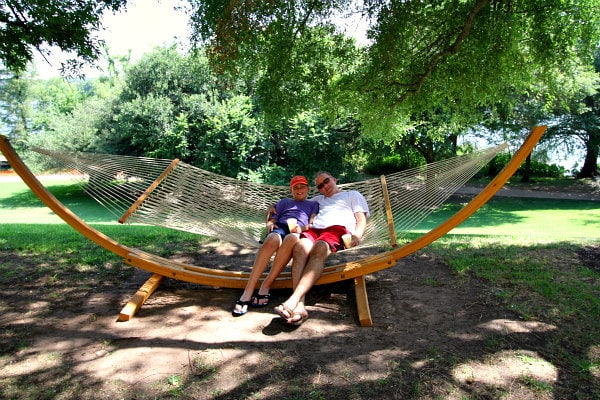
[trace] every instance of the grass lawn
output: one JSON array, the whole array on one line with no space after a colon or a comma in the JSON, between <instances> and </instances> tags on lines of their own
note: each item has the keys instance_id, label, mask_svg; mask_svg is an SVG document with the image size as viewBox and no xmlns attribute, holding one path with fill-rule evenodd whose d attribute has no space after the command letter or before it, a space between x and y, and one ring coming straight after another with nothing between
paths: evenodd
<instances>
[{"instance_id":1,"label":"grass lawn","mask_svg":"<svg viewBox=\"0 0 600 400\"><path fill-rule=\"evenodd\" d=\"M570 240L586 240L600 238L600 207L599 202L528 198L494 197L479 210L451 232L449 234L477 236L501 236L516 237L527 240L555 241ZM420 225L415 232L426 232L459 210L462 204L447 204Z\"/></svg>"},{"instance_id":2,"label":"grass lawn","mask_svg":"<svg viewBox=\"0 0 600 400\"><path fill-rule=\"evenodd\" d=\"M566 251L572 253L583 246L598 246L600 242L600 206L599 202L526 198L495 197L462 224L422 251L442 258L459 273L472 273L496 283L507 284L516 291L526 287L548 297L550 301L562 301L554 294L565 290L562 283L554 281L554 274L559 274L557 264L572 263L574 259L554 260L547 253ZM118 262L119 258L82 238L49 209L21 182L4 183L0 189L0 247L14 251L47 252L82 252L87 263ZM136 225L121 225L116 222L117 218L80 190L71 180L46 182L48 189L69 208L92 226L128 246L133 246L164 256L180 248L194 247L204 239L195 235L159 227ZM413 231L405 234L401 241L408 241L431 229L459 210L464 205L459 202L451 202L432 214ZM583 266L575 268L569 281L574 287L565 291L577 294L577 282L586 281L587 276L599 273ZM589 307L582 305L599 292L597 287L589 287L590 293L582 293L579 301L566 296L561 307L571 310L579 303L584 310ZM597 297L591 304L593 309L600 307ZM163 243L170 243L169 250L165 249Z\"/></svg>"}]
</instances>

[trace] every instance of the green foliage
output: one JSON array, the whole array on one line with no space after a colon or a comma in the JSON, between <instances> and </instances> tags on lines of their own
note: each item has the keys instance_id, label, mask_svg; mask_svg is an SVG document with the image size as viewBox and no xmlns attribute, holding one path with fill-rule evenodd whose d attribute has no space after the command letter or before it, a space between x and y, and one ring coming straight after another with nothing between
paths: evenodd
<instances>
[{"instance_id":1,"label":"green foliage","mask_svg":"<svg viewBox=\"0 0 600 400\"><path fill-rule=\"evenodd\" d=\"M100 30L101 24L101 18L106 10L115 12L126 5L127 0L105 0L101 1L93 0L67 1L59 0L17 0L8 2L0 2L0 58L8 68L14 71L24 71L26 66L33 58L33 51L38 51L45 55L49 54L48 46L56 46L67 53L71 53L80 60L74 58L62 66L65 71L76 73L83 62L90 62L96 59L100 52L100 41L94 31Z\"/></svg>"},{"instance_id":2,"label":"green foliage","mask_svg":"<svg viewBox=\"0 0 600 400\"><path fill-rule=\"evenodd\" d=\"M31 93L31 81L28 76L22 73L14 73L5 69L0 69L0 112L1 132L9 137L15 144L18 148L27 139L29 132L29 119L32 110L29 104Z\"/></svg>"},{"instance_id":3,"label":"green foliage","mask_svg":"<svg viewBox=\"0 0 600 400\"><path fill-rule=\"evenodd\" d=\"M375 175L388 174L412 168L410 161L398 154L391 155L382 157L378 157L371 159L365 167L364 171L366 174Z\"/></svg>"},{"instance_id":4,"label":"green foliage","mask_svg":"<svg viewBox=\"0 0 600 400\"><path fill-rule=\"evenodd\" d=\"M129 67L126 72L124 87L120 97L123 102L133 101L137 98L144 98L152 96L169 98L176 108L181 107L187 95L213 92L216 87L212 73L208 65L208 61L202 52L186 55L181 54L175 46L155 48L152 52L146 54L137 62Z\"/></svg>"},{"instance_id":5,"label":"green foliage","mask_svg":"<svg viewBox=\"0 0 600 400\"><path fill-rule=\"evenodd\" d=\"M530 174L532 177L545 178L560 178L566 176L566 171L564 167L554 164L547 164L536 160L532 160L530 166ZM505 166L511 159L512 155L507 153L500 153L477 174L478 177L485 176L492 178L496 176ZM522 176L524 173L525 166L521 165L514 175L517 176Z\"/></svg>"},{"instance_id":6,"label":"green foliage","mask_svg":"<svg viewBox=\"0 0 600 400\"><path fill-rule=\"evenodd\" d=\"M556 72L559 68L568 76L575 76L581 65L588 65L600 37L599 0L589 0L574 2L528 0L520 3L484 0L424 2L420 1L384 2L366 1L358 2L326 0L294 2L292 7L287 0L260 2L224 3L218 0L190 0L194 32L199 43L209 42L212 62L218 72L228 77L246 73L256 78L258 103L272 105L264 111L281 117L282 111L289 117L315 103L322 109L355 113L365 132L395 137L421 121L414 117L434 110L450 116L454 125L465 126L480 120L486 110L506 101L511 109L517 103L509 103L515 96L526 95L534 84L544 81L548 88L557 86ZM361 14L370 26L367 33L371 43L364 48L350 49L335 27L333 16L353 13Z\"/></svg>"},{"instance_id":7,"label":"green foliage","mask_svg":"<svg viewBox=\"0 0 600 400\"><path fill-rule=\"evenodd\" d=\"M52 125L57 118L60 119L73 114L77 107L81 106L90 96L82 82L69 82L61 78L52 78L45 81L32 81L31 86L31 100L35 107L35 114L32 115L30 125L30 133L37 134L48 130L52 130Z\"/></svg>"},{"instance_id":8,"label":"green foliage","mask_svg":"<svg viewBox=\"0 0 600 400\"><path fill-rule=\"evenodd\" d=\"M252 114L252 104L249 98L239 95L223 101L208 103L202 120L196 120L194 128L204 133L203 135L198 135L194 153L194 163L198 167L232 177L236 177L245 170L254 170L268 163L268 155L265 151L265 138L259 127L258 122Z\"/></svg>"},{"instance_id":9,"label":"green foliage","mask_svg":"<svg viewBox=\"0 0 600 400\"><path fill-rule=\"evenodd\" d=\"M199 53L186 56L179 54L175 47L154 50L127 70L122 91L112 104L112 117L104 119L100 128L104 139L104 151L163 158L179 158L198 167L232 177L272 183L285 182L292 174L303 173L309 175L320 169L327 169L334 173L343 172L350 175L359 167L348 154L360 154L360 135L354 122L339 122L335 127L326 123L321 112L312 110L301 112L278 125L265 120L254 98L242 93L243 85L225 92L215 84L215 79L208 68L207 59Z\"/></svg>"},{"instance_id":10,"label":"green foliage","mask_svg":"<svg viewBox=\"0 0 600 400\"><path fill-rule=\"evenodd\" d=\"M120 105L116 120L115 133L121 145L119 150L131 155L146 156L158 156L170 152L169 146L173 144L173 139L172 131L176 112L170 98L154 94L144 97L137 97ZM128 146L124 147L126 142Z\"/></svg>"},{"instance_id":11,"label":"green foliage","mask_svg":"<svg viewBox=\"0 0 600 400\"><path fill-rule=\"evenodd\" d=\"M380 145L379 147L367 150L374 155L370 157L364 168L365 174L374 175L388 174L414 168L424 164L425 160L417 151L414 147L398 145L396 146L388 146Z\"/></svg>"},{"instance_id":12,"label":"green foliage","mask_svg":"<svg viewBox=\"0 0 600 400\"><path fill-rule=\"evenodd\" d=\"M259 166L256 170L250 170L238 173L238 179L259 183L264 183L285 186L289 183L290 176L290 172L288 172L282 167L275 164L267 164Z\"/></svg>"},{"instance_id":13,"label":"green foliage","mask_svg":"<svg viewBox=\"0 0 600 400\"><path fill-rule=\"evenodd\" d=\"M557 178L565 176L566 172L564 167L554 164L547 164L535 161L532 161L531 166L531 175L535 177L544 177ZM522 174L522 171L517 170L517 174Z\"/></svg>"},{"instance_id":14,"label":"green foliage","mask_svg":"<svg viewBox=\"0 0 600 400\"><path fill-rule=\"evenodd\" d=\"M291 119L286 129L287 138L283 141L282 148L286 153L286 169L298 174L303 174L310 177L319 170L326 170L337 176L345 170L344 159L344 150L342 146L342 135L313 112L304 112Z\"/></svg>"},{"instance_id":15,"label":"green foliage","mask_svg":"<svg viewBox=\"0 0 600 400\"><path fill-rule=\"evenodd\" d=\"M341 0L244 2L225 3L219 0L189 0L190 15L197 46L194 53L182 55L174 46L155 50L131 66L127 59L108 58L111 83L79 84L57 80L34 86L25 75L1 75L2 132L19 141L53 147L181 159L226 175L277 182L291 173L327 169L352 176L367 164L370 171L399 169L409 164L385 153L372 158L365 136L414 146L429 163L455 154L457 135L485 118L527 128L563 112L558 137L568 135L566 153L578 139L588 151L579 177L596 175L599 149L597 79L589 67L598 61L598 42L600 35L600 0L584 0L576 2L526 0L520 3L484 0L423 2L419 1L386 2ZM125 0L66 2L17 0L0 6L0 62L17 72L31 59L32 50L55 45L87 62L101 55L94 32L100 28L102 12L120 10ZM355 13L369 24L368 45L358 46L342 32L338 17ZM118 74L124 73L121 87Z\"/></svg>"},{"instance_id":16,"label":"green foliage","mask_svg":"<svg viewBox=\"0 0 600 400\"><path fill-rule=\"evenodd\" d=\"M335 83L342 74L354 70L360 54L353 41L336 32L334 24L328 22L320 24L314 22L328 18L332 6L349 6L349 1L330 1L296 2L291 7L285 2L257 2L241 7L234 5L226 7L219 1L190 0L192 25L197 43L205 43L210 39L209 50L212 66L228 81L241 74L255 81L257 105L264 111L269 121L276 124L282 119L292 118L303 110L323 107L327 102L323 99L336 97ZM333 107L332 112L338 111Z\"/></svg>"}]
</instances>

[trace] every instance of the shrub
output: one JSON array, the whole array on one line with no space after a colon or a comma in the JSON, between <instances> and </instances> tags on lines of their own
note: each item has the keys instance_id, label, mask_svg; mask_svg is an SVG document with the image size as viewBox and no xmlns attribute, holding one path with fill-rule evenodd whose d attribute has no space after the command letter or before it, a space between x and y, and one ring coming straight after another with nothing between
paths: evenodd
<instances>
[{"instance_id":1,"label":"shrub","mask_svg":"<svg viewBox=\"0 0 600 400\"><path fill-rule=\"evenodd\" d=\"M554 164L548 164L538 161L532 160L530 165L532 177L538 177L559 178L565 176L566 172L567 172L564 167ZM475 177L482 177L484 176L492 178L496 176L506 165L511 160L511 155L506 153L498 154L498 155L479 172ZM516 172L515 175L522 176L525 168L525 164L522 164Z\"/></svg>"},{"instance_id":2,"label":"shrub","mask_svg":"<svg viewBox=\"0 0 600 400\"><path fill-rule=\"evenodd\" d=\"M365 165L364 170L365 173L371 175L384 175L409 169L422 165L425 161L417 153L411 152L406 152L403 154L394 154L376 157L374 157Z\"/></svg>"}]
</instances>

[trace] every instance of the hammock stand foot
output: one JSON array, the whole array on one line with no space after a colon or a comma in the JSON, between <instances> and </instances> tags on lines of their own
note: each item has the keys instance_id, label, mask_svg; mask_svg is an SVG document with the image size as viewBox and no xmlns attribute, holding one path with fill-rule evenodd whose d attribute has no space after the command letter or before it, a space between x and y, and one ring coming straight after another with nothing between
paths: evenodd
<instances>
[{"instance_id":1,"label":"hammock stand foot","mask_svg":"<svg viewBox=\"0 0 600 400\"><path fill-rule=\"evenodd\" d=\"M118 318L118 321L129 321L136 313L153 292L154 292L159 285L163 278L163 276L158 274L153 274L136 293L123 309L121 311Z\"/></svg>"},{"instance_id":2,"label":"hammock stand foot","mask_svg":"<svg viewBox=\"0 0 600 400\"><path fill-rule=\"evenodd\" d=\"M358 316L360 325L364 327L368 327L372 326L372 321L366 288L365 275L354 278L355 288L355 293L357 305Z\"/></svg>"}]
</instances>

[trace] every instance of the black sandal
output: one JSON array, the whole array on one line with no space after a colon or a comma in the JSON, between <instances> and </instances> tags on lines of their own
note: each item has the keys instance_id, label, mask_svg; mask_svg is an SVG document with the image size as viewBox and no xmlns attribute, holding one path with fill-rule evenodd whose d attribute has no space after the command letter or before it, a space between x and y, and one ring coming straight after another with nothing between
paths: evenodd
<instances>
[{"instance_id":1,"label":"black sandal","mask_svg":"<svg viewBox=\"0 0 600 400\"><path fill-rule=\"evenodd\" d=\"M238 305L242 307L242 311L237 311L235 307L235 305L232 311L232 316L237 317L244 315L248 312L248 307L251 303L251 299L250 301L245 301L237 300L235 304L236 305Z\"/></svg>"},{"instance_id":2,"label":"black sandal","mask_svg":"<svg viewBox=\"0 0 600 400\"><path fill-rule=\"evenodd\" d=\"M268 306L270 297L270 293L269 293L262 295L257 293L257 294L252 297L250 301L251 301L250 305L255 308L263 308L267 306ZM266 300L265 302L261 303L258 302L261 300Z\"/></svg>"}]
</instances>

